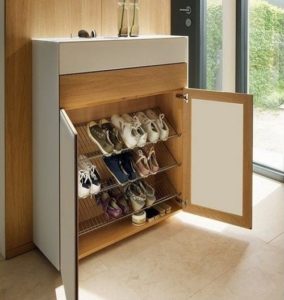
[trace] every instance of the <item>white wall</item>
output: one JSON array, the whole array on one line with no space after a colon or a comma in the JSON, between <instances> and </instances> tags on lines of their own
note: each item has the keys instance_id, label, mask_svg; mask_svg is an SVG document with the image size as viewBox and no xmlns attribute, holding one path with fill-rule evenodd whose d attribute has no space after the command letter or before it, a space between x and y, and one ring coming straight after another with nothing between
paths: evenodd
<instances>
[{"instance_id":1,"label":"white wall","mask_svg":"<svg viewBox=\"0 0 284 300\"><path fill-rule=\"evenodd\" d=\"M5 181L4 174L5 176L4 145L5 147L4 138L4 124L5 126L4 117L5 117L4 112L4 73L5 69L4 62L4 47L5 43L4 38L4 27L5 7L4 0L0 0L0 254L5 257L5 214L4 216L5 210Z\"/></svg>"}]
</instances>

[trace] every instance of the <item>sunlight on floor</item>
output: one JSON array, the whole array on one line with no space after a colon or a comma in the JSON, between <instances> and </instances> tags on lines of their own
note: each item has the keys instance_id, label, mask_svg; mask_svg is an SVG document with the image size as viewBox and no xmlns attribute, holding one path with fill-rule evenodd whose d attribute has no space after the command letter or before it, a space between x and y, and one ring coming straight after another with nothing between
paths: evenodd
<instances>
[{"instance_id":1,"label":"sunlight on floor","mask_svg":"<svg viewBox=\"0 0 284 300\"><path fill-rule=\"evenodd\" d=\"M55 289L56 295L56 299L59 300L66 300L65 292L64 290L64 286L62 285L60 286Z\"/></svg>"},{"instance_id":2,"label":"sunlight on floor","mask_svg":"<svg viewBox=\"0 0 284 300\"><path fill-rule=\"evenodd\" d=\"M79 289L79 298L81 299L85 299L92 300L90 299L101 300L105 300L105 298L100 297L97 295L93 293L95 292L90 292L84 289L80 288ZM66 300L65 292L64 287L63 285L62 285L55 289L56 295L56 300Z\"/></svg>"},{"instance_id":3,"label":"sunlight on floor","mask_svg":"<svg viewBox=\"0 0 284 300\"><path fill-rule=\"evenodd\" d=\"M80 288L79 291L79 298L83 300L92 300L90 299L97 300L106 300L106 298L103 298L99 296L93 292L89 292L84 289Z\"/></svg>"},{"instance_id":4,"label":"sunlight on floor","mask_svg":"<svg viewBox=\"0 0 284 300\"><path fill-rule=\"evenodd\" d=\"M259 203L267 198L271 194L279 188L281 188L282 184L280 182L274 181L256 174L253 174L253 206L255 206ZM174 218L175 218L183 222L183 223L202 228L211 231L218 232L222 232L228 225L222 222L208 219L203 217L183 212L179 212Z\"/></svg>"},{"instance_id":5,"label":"sunlight on floor","mask_svg":"<svg viewBox=\"0 0 284 300\"><path fill-rule=\"evenodd\" d=\"M186 224L192 225L197 227L205 229L211 231L218 232L222 232L227 226L227 224L217 221L191 214L183 212L181 212L172 218L176 218Z\"/></svg>"},{"instance_id":6,"label":"sunlight on floor","mask_svg":"<svg viewBox=\"0 0 284 300\"><path fill-rule=\"evenodd\" d=\"M256 174L254 174L253 177L253 206L255 206L260 202L265 199L271 194L279 188L281 188L282 184L281 183L267 178Z\"/></svg>"}]
</instances>

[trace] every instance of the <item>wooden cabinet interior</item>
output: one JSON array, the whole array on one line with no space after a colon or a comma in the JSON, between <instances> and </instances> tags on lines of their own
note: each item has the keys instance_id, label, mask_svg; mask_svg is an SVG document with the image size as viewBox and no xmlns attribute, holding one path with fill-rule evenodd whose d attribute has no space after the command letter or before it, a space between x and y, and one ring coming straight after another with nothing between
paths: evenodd
<instances>
[{"instance_id":1,"label":"wooden cabinet interior","mask_svg":"<svg viewBox=\"0 0 284 300\"><path fill-rule=\"evenodd\" d=\"M172 138L165 142L159 142L155 146L157 152L162 174L149 177L147 180L157 189L157 202L170 201L172 208L172 213L156 220L141 227L134 226L131 222L131 214L114 223L110 224L102 219L103 212L95 203L95 199L78 199L79 203L79 222L78 226L80 235L79 240L79 257L80 259L103 248L154 225L167 218L178 211L182 207L175 202L175 197L184 198L184 186L189 184L184 176L186 169L183 165L183 150L187 137L183 135L185 114L183 108L184 102L176 98L176 94L183 91L177 90L165 94L153 95L137 99L114 99L108 103L100 104L95 104L91 107L85 107L76 109L66 110L67 114L77 130L78 136L78 156L82 150L80 143L80 136L82 128L87 122L104 118L109 118L114 114L132 113L145 110L149 108L158 109L165 114L171 129L169 133L173 132ZM97 159L96 163L102 174L102 182L109 176L103 166L100 155L96 155ZM90 145L89 150L91 154L95 152L96 146ZM109 188L102 184L102 189L105 190ZM117 186L115 183L110 188ZM169 186L174 187L170 191ZM163 188L168 190L163 192ZM88 153L82 153L88 156Z\"/></svg>"}]
</instances>

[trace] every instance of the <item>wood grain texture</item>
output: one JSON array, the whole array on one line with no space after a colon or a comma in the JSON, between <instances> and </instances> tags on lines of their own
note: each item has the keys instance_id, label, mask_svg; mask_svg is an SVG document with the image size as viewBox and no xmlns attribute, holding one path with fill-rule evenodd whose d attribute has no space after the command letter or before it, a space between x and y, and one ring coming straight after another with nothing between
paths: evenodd
<instances>
[{"instance_id":1,"label":"wood grain texture","mask_svg":"<svg viewBox=\"0 0 284 300\"><path fill-rule=\"evenodd\" d=\"M79 259L82 259L96 252L122 240L144 230L153 226L167 219L177 213L181 209L172 199L172 201L165 202L172 207L172 212L150 223L146 223L142 226L138 226L132 225L131 219L128 218L126 219L90 233L82 236L79 239Z\"/></svg>"},{"instance_id":2,"label":"wood grain texture","mask_svg":"<svg viewBox=\"0 0 284 300\"><path fill-rule=\"evenodd\" d=\"M5 243L5 78L5 26L4 28L5 20L4 22L5 16L5 0L0 0L0 255L5 258L6 254Z\"/></svg>"},{"instance_id":3,"label":"wood grain texture","mask_svg":"<svg viewBox=\"0 0 284 300\"><path fill-rule=\"evenodd\" d=\"M60 76L60 107L66 109L71 109L88 107L93 105L106 104L110 101L116 101L120 99L126 99L137 98L145 96L159 94L182 88L186 85L187 63L149 67L110 71L71 75L66 75Z\"/></svg>"},{"instance_id":4,"label":"wood grain texture","mask_svg":"<svg viewBox=\"0 0 284 300\"><path fill-rule=\"evenodd\" d=\"M157 105L155 96L148 97L128 100L126 104L125 101L114 102L114 103L111 102L107 104L97 105L81 109L69 110L68 109L67 113L74 125L81 123L89 122L95 120L99 120L103 118L110 118L113 114L117 114L121 115L125 113L129 113L138 111L142 111L147 109L156 107Z\"/></svg>"},{"instance_id":5,"label":"wood grain texture","mask_svg":"<svg viewBox=\"0 0 284 300\"><path fill-rule=\"evenodd\" d=\"M6 102L5 114L6 156L6 248L9 253L17 254L22 253L13 249L28 249L23 246L32 241L32 138L31 125L32 99L32 83L31 71L32 51L30 39L34 37L50 37L75 35L79 29L84 28L88 30L95 28L98 34L105 34L109 31L116 31L117 26L112 24L113 2L116 11L116 1L99 0L6 0L6 29L5 58L6 68L5 72ZM145 4L141 5L140 22L141 33L148 33L155 34L162 33L166 34L170 33L170 0L144 0ZM161 11L156 8L162 7Z\"/></svg>"},{"instance_id":6,"label":"wood grain texture","mask_svg":"<svg viewBox=\"0 0 284 300\"><path fill-rule=\"evenodd\" d=\"M244 113L243 134L243 209L242 209L244 215L240 216L203 207L189 203L185 210L192 213L232 224L251 229L252 227L252 153L253 149L252 145L253 137L253 97L249 95L233 93L204 91L193 89L184 89L184 93L188 93L190 99L212 100L217 101L242 104ZM187 167L187 174L184 178L184 185L186 188L186 198L187 200L191 199L191 167ZM186 162L187 166L191 166L191 144L189 139L186 144L187 149L187 153L184 158ZM190 117L192 113L191 105L191 101L185 110ZM189 118L187 127L188 133L191 132L191 122Z\"/></svg>"},{"instance_id":7,"label":"wood grain texture","mask_svg":"<svg viewBox=\"0 0 284 300\"><path fill-rule=\"evenodd\" d=\"M13 249L22 249L22 253L29 248L23 247L33 240L32 233L32 120L32 52L31 37L70 36L71 32L75 32L82 27L91 28L95 27L100 34L101 22L101 0L86 0L82 1L72 0L6 0L6 54L5 58L6 64L6 102L5 119L6 148L6 253L20 254L21 252Z\"/></svg>"},{"instance_id":8,"label":"wood grain texture","mask_svg":"<svg viewBox=\"0 0 284 300\"><path fill-rule=\"evenodd\" d=\"M170 12L171 0L140 0L139 24L140 34L144 35L155 34L170 34L171 23ZM102 3L102 35L117 36L118 32L117 0L103 0Z\"/></svg>"}]
</instances>

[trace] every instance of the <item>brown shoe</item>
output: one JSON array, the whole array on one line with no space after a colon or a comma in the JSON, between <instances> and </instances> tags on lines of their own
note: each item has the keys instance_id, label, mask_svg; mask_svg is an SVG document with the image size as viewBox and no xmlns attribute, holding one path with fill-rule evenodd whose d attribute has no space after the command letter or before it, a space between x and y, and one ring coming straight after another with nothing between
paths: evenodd
<instances>
[{"instance_id":1,"label":"brown shoe","mask_svg":"<svg viewBox=\"0 0 284 300\"><path fill-rule=\"evenodd\" d=\"M151 172L150 173L150 168L148 163L148 159L147 158L141 149L137 149L139 150L134 151L133 155L136 168L138 173L141 177L145 177L149 176Z\"/></svg>"},{"instance_id":2,"label":"brown shoe","mask_svg":"<svg viewBox=\"0 0 284 300\"><path fill-rule=\"evenodd\" d=\"M148 163L150 170L151 174L156 174L159 170L159 165L156 158L156 155L154 147L151 147L149 152L148 155Z\"/></svg>"}]
</instances>

